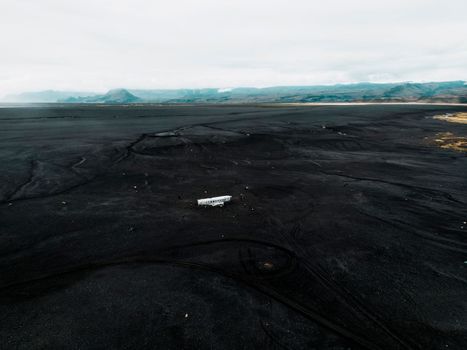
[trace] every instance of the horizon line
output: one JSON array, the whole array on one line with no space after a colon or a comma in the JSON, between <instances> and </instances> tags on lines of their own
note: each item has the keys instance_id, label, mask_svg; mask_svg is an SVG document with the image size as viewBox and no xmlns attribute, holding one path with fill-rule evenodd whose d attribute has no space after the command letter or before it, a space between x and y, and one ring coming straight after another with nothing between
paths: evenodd
<instances>
[{"instance_id":1,"label":"horizon line","mask_svg":"<svg viewBox=\"0 0 467 350\"><path fill-rule=\"evenodd\" d=\"M263 86L259 85L255 86L251 85L225 86L215 86L193 87L183 87L173 88L169 87L165 88L159 87L112 87L105 90L98 90L64 89L46 88L34 90L26 90L19 92L8 93L2 96L2 98L9 96L19 95L28 93L51 92L69 92L92 93L99 93L122 89L125 90L163 90L167 91L176 90L207 90L211 89L226 90L225 92L236 89L264 89L285 87L283 88L292 87L326 87L346 85L370 84L377 85L402 84L424 84L447 83L461 82L467 85L467 80L461 79L454 80L443 80L417 81L413 80L401 81L374 82L368 81L358 81L352 82L330 83L304 84L289 84L265 85Z\"/></svg>"}]
</instances>

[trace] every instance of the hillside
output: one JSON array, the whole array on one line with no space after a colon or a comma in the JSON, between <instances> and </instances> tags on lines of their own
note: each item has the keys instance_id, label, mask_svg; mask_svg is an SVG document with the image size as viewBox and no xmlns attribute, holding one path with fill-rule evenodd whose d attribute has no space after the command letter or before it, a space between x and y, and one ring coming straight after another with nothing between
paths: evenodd
<instances>
[{"instance_id":1,"label":"hillside","mask_svg":"<svg viewBox=\"0 0 467 350\"><path fill-rule=\"evenodd\" d=\"M116 104L125 104L139 102L141 99L132 94L128 90L122 89L112 89L114 90L109 90L106 94L102 95L89 96L83 97L71 97L63 100L59 100L58 102L73 103L93 103Z\"/></svg>"}]
</instances>

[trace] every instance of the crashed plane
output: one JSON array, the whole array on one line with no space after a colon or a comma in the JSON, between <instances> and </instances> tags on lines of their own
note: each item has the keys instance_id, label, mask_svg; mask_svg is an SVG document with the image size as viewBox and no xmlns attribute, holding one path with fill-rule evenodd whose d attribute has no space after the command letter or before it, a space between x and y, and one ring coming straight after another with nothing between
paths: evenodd
<instances>
[{"instance_id":1,"label":"crashed plane","mask_svg":"<svg viewBox=\"0 0 467 350\"><path fill-rule=\"evenodd\" d=\"M225 196L221 196L208 198L200 199L197 200L198 206L218 206L222 207L225 203L230 201L232 197L233 196L226 195Z\"/></svg>"}]
</instances>

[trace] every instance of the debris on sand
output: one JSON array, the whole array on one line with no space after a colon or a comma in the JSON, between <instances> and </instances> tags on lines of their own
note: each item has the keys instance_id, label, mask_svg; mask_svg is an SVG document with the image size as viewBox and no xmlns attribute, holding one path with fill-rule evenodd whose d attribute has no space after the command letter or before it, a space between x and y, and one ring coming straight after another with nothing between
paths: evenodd
<instances>
[{"instance_id":1,"label":"debris on sand","mask_svg":"<svg viewBox=\"0 0 467 350\"><path fill-rule=\"evenodd\" d=\"M263 261L258 264L258 268L262 270L269 271L273 270L275 267L273 263L268 261Z\"/></svg>"},{"instance_id":2,"label":"debris on sand","mask_svg":"<svg viewBox=\"0 0 467 350\"><path fill-rule=\"evenodd\" d=\"M218 206L222 207L225 203L230 201L232 197L233 196L228 195L224 195L224 196L213 197L209 198L199 199L197 200L198 206Z\"/></svg>"}]
</instances>

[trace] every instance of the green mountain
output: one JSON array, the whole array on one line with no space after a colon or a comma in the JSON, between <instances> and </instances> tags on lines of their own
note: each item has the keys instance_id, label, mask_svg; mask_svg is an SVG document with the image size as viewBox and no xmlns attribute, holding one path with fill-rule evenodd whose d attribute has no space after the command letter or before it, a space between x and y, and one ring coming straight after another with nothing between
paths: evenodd
<instances>
[{"instance_id":1,"label":"green mountain","mask_svg":"<svg viewBox=\"0 0 467 350\"><path fill-rule=\"evenodd\" d=\"M71 103L92 103L115 104L126 104L139 102L142 100L125 89L114 89L109 91L103 95L99 95L80 97L70 97L66 99L62 100L58 100L58 102Z\"/></svg>"}]
</instances>

